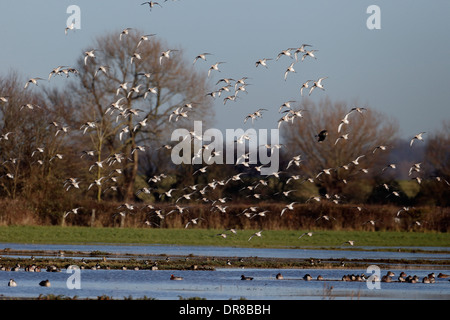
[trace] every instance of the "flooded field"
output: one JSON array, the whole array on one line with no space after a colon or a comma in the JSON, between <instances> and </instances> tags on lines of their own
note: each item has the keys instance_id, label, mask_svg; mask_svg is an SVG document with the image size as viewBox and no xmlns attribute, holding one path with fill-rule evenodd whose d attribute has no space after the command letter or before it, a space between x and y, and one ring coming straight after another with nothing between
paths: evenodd
<instances>
[{"instance_id":1,"label":"flooded field","mask_svg":"<svg viewBox=\"0 0 450 320\"><path fill-rule=\"evenodd\" d=\"M209 270L171 270L131 269L123 270L91 269L69 270L62 268L56 272L26 272L22 266L16 271L0 271L0 297L36 298L40 295L49 295L95 299L102 295L115 299L131 298L136 299L148 298L164 300L177 300L197 297L212 300L238 299L257 300L378 299L419 299L446 300L450 299L450 278L438 278L437 274L450 274L448 263L450 253L447 248L416 248L416 252L373 251L381 248L361 248L354 250L278 249L225 248L169 246L67 245L42 245L0 244L0 248L9 248L2 252L3 259L14 257L6 253L15 251L22 252L22 257L29 257L35 252L40 254L34 258L47 257L63 260L68 259L64 252L70 253L70 260L101 259L101 255L96 257L88 256L93 251L114 254L115 259L128 259L131 253L133 260L148 259L150 260L201 256L213 257L228 257L234 262L230 266ZM263 257L283 259L289 258L306 259L316 261L331 259L371 259L377 269L357 268L346 268L345 264L330 268L317 267L272 269L268 268L241 268L235 261L251 257ZM377 258L384 261L387 258L397 259L397 261L418 261L424 259L435 262L429 265L411 263L407 265L376 263ZM418 277L418 281L414 283L401 282L397 279L402 271L409 275ZM348 281L342 281L345 275L366 275L367 279ZM384 282L378 281L389 271L393 272L392 282ZM434 283L422 283L422 279L432 273L436 275ZM41 287L38 282L49 279L51 287ZM10 279L15 279L17 287L7 286ZM179 281L170 281L172 274L183 279ZM242 275L253 278L247 281L240 280ZM275 279L279 272L284 279ZM311 275L310 281L304 276ZM438 253L428 253L429 249Z\"/></svg>"}]
</instances>

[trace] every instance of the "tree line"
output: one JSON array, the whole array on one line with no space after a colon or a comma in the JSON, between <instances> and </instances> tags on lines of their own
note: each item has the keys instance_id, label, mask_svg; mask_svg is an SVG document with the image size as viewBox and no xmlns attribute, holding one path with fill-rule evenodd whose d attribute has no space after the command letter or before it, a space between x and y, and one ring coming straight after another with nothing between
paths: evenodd
<instances>
[{"instance_id":1,"label":"tree line","mask_svg":"<svg viewBox=\"0 0 450 320\"><path fill-rule=\"evenodd\" d=\"M160 54L169 46L161 40L151 38L144 40L135 32L119 38L116 34L108 34L97 39L93 45L95 56L88 55L88 48L73 67L60 66L49 72L48 79L41 79L36 84L29 82L14 70L0 78L0 161L0 197L6 203L35 212L46 221L54 223L66 212L83 202L97 206L104 202L116 204L133 203L156 205L198 203L223 199L232 200L233 204L284 203L295 202L306 204L320 200L338 204L388 204L402 207L419 206L448 207L450 202L450 167L449 163L450 121L446 121L434 132L427 132L425 142L417 141L411 147L409 138L399 139L396 121L369 107L362 108L343 102L335 102L325 99L317 103L307 99L280 110L279 126L282 137L280 149L280 175L261 176L257 169L260 164L212 164L206 172L197 172L206 165L174 165L170 159L170 134L177 127L192 129L194 119L210 123L214 120L213 102L208 95L213 86L207 75L196 70L180 49L173 48L170 59ZM207 198L198 192L193 199L179 198L211 183ZM403 149L410 157L394 164L393 153ZM238 182L220 183L242 173ZM319 132L327 132L325 139L319 141Z\"/></svg>"}]
</instances>

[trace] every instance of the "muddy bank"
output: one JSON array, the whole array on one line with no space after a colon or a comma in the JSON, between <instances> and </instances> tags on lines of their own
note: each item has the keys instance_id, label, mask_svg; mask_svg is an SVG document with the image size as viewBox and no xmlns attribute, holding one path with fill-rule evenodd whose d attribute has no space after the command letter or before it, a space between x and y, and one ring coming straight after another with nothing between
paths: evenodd
<instances>
[{"instance_id":1,"label":"muddy bank","mask_svg":"<svg viewBox=\"0 0 450 320\"><path fill-rule=\"evenodd\" d=\"M1 252L0 267L1 271L30 271L37 272L50 271L54 272L75 265L82 269L103 269L144 270L212 270L219 268L265 268L269 269L294 268L302 269L303 268L334 269L364 268L374 264L395 268L406 268L410 269L427 267L428 268L450 268L450 259L440 259L436 260L428 259L397 259L393 258L385 259L337 259L329 258L325 259L305 258L242 257L234 256L224 257L202 256L190 254L186 255L144 254L121 254L98 251L84 252L80 251L20 250L10 250L6 249Z\"/></svg>"}]
</instances>

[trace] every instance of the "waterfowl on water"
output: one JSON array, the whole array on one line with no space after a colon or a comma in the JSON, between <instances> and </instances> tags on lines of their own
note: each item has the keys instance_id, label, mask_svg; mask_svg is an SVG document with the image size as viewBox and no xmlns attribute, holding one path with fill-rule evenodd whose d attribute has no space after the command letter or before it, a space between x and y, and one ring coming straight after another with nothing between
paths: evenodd
<instances>
[{"instance_id":1,"label":"waterfowl on water","mask_svg":"<svg viewBox=\"0 0 450 320\"><path fill-rule=\"evenodd\" d=\"M349 275L345 275L343 276L342 276L341 280L344 281L350 281L351 280Z\"/></svg>"},{"instance_id":2,"label":"waterfowl on water","mask_svg":"<svg viewBox=\"0 0 450 320\"><path fill-rule=\"evenodd\" d=\"M47 265L46 271L49 272L61 272L61 269L57 267L54 265L49 265L48 267Z\"/></svg>"},{"instance_id":3,"label":"waterfowl on water","mask_svg":"<svg viewBox=\"0 0 450 320\"><path fill-rule=\"evenodd\" d=\"M416 275L412 276L409 276L405 278L406 282L411 283L416 283L420 280L419 279Z\"/></svg>"},{"instance_id":4,"label":"waterfowl on water","mask_svg":"<svg viewBox=\"0 0 450 320\"><path fill-rule=\"evenodd\" d=\"M303 278L305 281L309 281L313 279L312 278L311 275L307 274L306 273L303 277Z\"/></svg>"},{"instance_id":5,"label":"waterfowl on water","mask_svg":"<svg viewBox=\"0 0 450 320\"><path fill-rule=\"evenodd\" d=\"M49 287L51 286L50 282L47 278L47 280L44 280L40 282L39 283L40 286Z\"/></svg>"},{"instance_id":6,"label":"waterfowl on water","mask_svg":"<svg viewBox=\"0 0 450 320\"><path fill-rule=\"evenodd\" d=\"M173 273L170 278L170 280L183 280L183 277L178 276L174 276Z\"/></svg>"},{"instance_id":7,"label":"waterfowl on water","mask_svg":"<svg viewBox=\"0 0 450 320\"><path fill-rule=\"evenodd\" d=\"M8 283L8 286L12 287L16 287L17 285L17 284L14 279L10 279Z\"/></svg>"},{"instance_id":8,"label":"waterfowl on water","mask_svg":"<svg viewBox=\"0 0 450 320\"><path fill-rule=\"evenodd\" d=\"M281 273L279 273L276 275L276 279L279 280L280 280L284 279L284 278Z\"/></svg>"},{"instance_id":9,"label":"waterfowl on water","mask_svg":"<svg viewBox=\"0 0 450 320\"><path fill-rule=\"evenodd\" d=\"M253 280L253 277L252 277L241 275L241 280Z\"/></svg>"}]
</instances>

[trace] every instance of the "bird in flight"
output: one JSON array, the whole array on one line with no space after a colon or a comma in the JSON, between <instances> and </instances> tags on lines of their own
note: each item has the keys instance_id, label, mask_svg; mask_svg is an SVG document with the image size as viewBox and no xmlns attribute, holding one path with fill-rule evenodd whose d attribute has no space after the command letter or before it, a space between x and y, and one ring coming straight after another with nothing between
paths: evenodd
<instances>
[{"instance_id":1,"label":"bird in flight","mask_svg":"<svg viewBox=\"0 0 450 320\"><path fill-rule=\"evenodd\" d=\"M267 109L261 108L252 113L247 115L244 120L244 123L246 123L248 119L252 119L252 124L254 120L259 117L262 117L262 115L261 111L267 111Z\"/></svg>"},{"instance_id":2,"label":"bird in flight","mask_svg":"<svg viewBox=\"0 0 450 320\"><path fill-rule=\"evenodd\" d=\"M263 236L261 234L263 230L261 230L251 235L248 240L249 241L254 237L256 236L259 237Z\"/></svg>"},{"instance_id":3,"label":"bird in flight","mask_svg":"<svg viewBox=\"0 0 450 320\"><path fill-rule=\"evenodd\" d=\"M126 28L124 29L123 29L119 36L119 40L121 41L122 40L122 36L127 35L130 33L128 32L134 28Z\"/></svg>"},{"instance_id":4,"label":"bird in flight","mask_svg":"<svg viewBox=\"0 0 450 320\"><path fill-rule=\"evenodd\" d=\"M302 59L303 62L305 58L309 56L315 59L317 59L314 54L314 52L316 52L319 50L309 50L311 51L307 51L303 54Z\"/></svg>"},{"instance_id":5,"label":"bird in flight","mask_svg":"<svg viewBox=\"0 0 450 320\"><path fill-rule=\"evenodd\" d=\"M219 67L218 69L219 64L222 64L226 62L218 62L210 66L209 70L208 71L208 78L210 75L211 71L215 70L220 72Z\"/></svg>"},{"instance_id":6,"label":"bird in flight","mask_svg":"<svg viewBox=\"0 0 450 320\"><path fill-rule=\"evenodd\" d=\"M97 50L95 49L91 49L93 50L87 51L83 54L85 55L84 60L84 64L87 65L87 59L90 58L95 58L96 56L95 57L95 53Z\"/></svg>"},{"instance_id":7,"label":"bird in flight","mask_svg":"<svg viewBox=\"0 0 450 320\"><path fill-rule=\"evenodd\" d=\"M375 147L372 153L374 153L378 150L382 150L383 151L387 149L387 146L383 145L378 145L380 146Z\"/></svg>"},{"instance_id":8,"label":"bird in flight","mask_svg":"<svg viewBox=\"0 0 450 320\"><path fill-rule=\"evenodd\" d=\"M301 97L302 95L303 97L303 89L308 89L309 87L309 82L311 82L314 80L306 80L308 81L304 82L300 88Z\"/></svg>"},{"instance_id":9,"label":"bird in flight","mask_svg":"<svg viewBox=\"0 0 450 320\"><path fill-rule=\"evenodd\" d=\"M25 84L24 89L25 89L30 85L28 84L33 84L37 86L38 84L37 85L38 80L43 80L42 78L38 77L34 78L32 78L28 80Z\"/></svg>"},{"instance_id":10,"label":"bird in flight","mask_svg":"<svg viewBox=\"0 0 450 320\"><path fill-rule=\"evenodd\" d=\"M69 214L73 213L74 214L78 214L78 210L82 209L82 207L76 207L78 208L74 208L66 212L65 211L64 218L66 218Z\"/></svg>"},{"instance_id":11,"label":"bird in flight","mask_svg":"<svg viewBox=\"0 0 450 320\"><path fill-rule=\"evenodd\" d=\"M350 134L346 133L348 134L344 134L337 138L335 144L336 145L339 140L344 139L344 140L348 140L348 135Z\"/></svg>"},{"instance_id":12,"label":"bird in flight","mask_svg":"<svg viewBox=\"0 0 450 320\"><path fill-rule=\"evenodd\" d=\"M415 140L418 140L423 141L423 134L427 133L425 132L421 132L417 134L411 139L410 143L410 147L412 146Z\"/></svg>"},{"instance_id":13,"label":"bird in flight","mask_svg":"<svg viewBox=\"0 0 450 320\"><path fill-rule=\"evenodd\" d=\"M99 72L103 72L106 75L108 75L107 70L109 67L107 66L99 66L95 73L94 74L94 78L96 77Z\"/></svg>"},{"instance_id":14,"label":"bird in flight","mask_svg":"<svg viewBox=\"0 0 450 320\"><path fill-rule=\"evenodd\" d=\"M146 34L148 35L143 35L141 36L139 41L137 45L138 48L142 43L144 41L148 41L151 36L155 36L157 34Z\"/></svg>"},{"instance_id":15,"label":"bird in flight","mask_svg":"<svg viewBox=\"0 0 450 320\"><path fill-rule=\"evenodd\" d=\"M202 59L202 60L206 61L206 57L207 55L211 55L211 53L202 53L198 55L197 55L194 60L193 63L194 64L196 63L198 59Z\"/></svg>"},{"instance_id":16,"label":"bird in flight","mask_svg":"<svg viewBox=\"0 0 450 320\"><path fill-rule=\"evenodd\" d=\"M299 202L293 202L289 204L284 207L281 212L280 215L281 217L285 212L287 210L294 210L294 205L298 203Z\"/></svg>"},{"instance_id":17,"label":"bird in flight","mask_svg":"<svg viewBox=\"0 0 450 320\"><path fill-rule=\"evenodd\" d=\"M313 232L306 232L302 234L297 238L299 239L306 235L310 237L313 235Z\"/></svg>"},{"instance_id":18,"label":"bird in flight","mask_svg":"<svg viewBox=\"0 0 450 320\"><path fill-rule=\"evenodd\" d=\"M8 132L4 134L1 134L0 139L1 140L9 140L8 136L11 134L13 134L13 132Z\"/></svg>"},{"instance_id":19,"label":"bird in flight","mask_svg":"<svg viewBox=\"0 0 450 320\"><path fill-rule=\"evenodd\" d=\"M322 218L325 220L329 221L331 219L329 218L336 220L334 217L331 217L327 215L324 215L320 216L320 217L316 219L316 221Z\"/></svg>"},{"instance_id":20,"label":"bird in flight","mask_svg":"<svg viewBox=\"0 0 450 320\"><path fill-rule=\"evenodd\" d=\"M256 67L260 66L260 65L265 67L268 68L267 65L267 61L271 60L273 59L267 58L262 58L264 59L260 59L255 63Z\"/></svg>"},{"instance_id":21,"label":"bird in flight","mask_svg":"<svg viewBox=\"0 0 450 320\"><path fill-rule=\"evenodd\" d=\"M170 59L170 53L175 51L179 51L178 50L168 49L168 50L161 52L161 54L159 60L160 64L162 64L162 59L167 58L165 59Z\"/></svg>"},{"instance_id":22,"label":"bird in flight","mask_svg":"<svg viewBox=\"0 0 450 320\"><path fill-rule=\"evenodd\" d=\"M291 58L294 58L292 57L291 48L287 48L289 49L283 50L278 54L276 59L277 61L283 56L287 56Z\"/></svg>"},{"instance_id":23,"label":"bird in flight","mask_svg":"<svg viewBox=\"0 0 450 320\"><path fill-rule=\"evenodd\" d=\"M367 111L367 109L363 107L354 107L348 112L351 113L355 111L361 114L362 115L363 115L363 111Z\"/></svg>"},{"instance_id":24,"label":"bird in flight","mask_svg":"<svg viewBox=\"0 0 450 320\"><path fill-rule=\"evenodd\" d=\"M162 6L157 2L151 1L147 1L145 2L144 2L140 5L144 5L148 4L149 6L150 12L152 8L156 5L160 6L162 9Z\"/></svg>"},{"instance_id":25,"label":"bird in flight","mask_svg":"<svg viewBox=\"0 0 450 320\"><path fill-rule=\"evenodd\" d=\"M135 52L130 59L130 63L133 64L133 62L135 59L140 60L143 58L141 57L140 53Z\"/></svg>"},{"instance_id":26,"label":"bird in flight","mask_svg":"<svg viewBox=\"0 0 450 320\"><path fill-rule=\"evenodd\" d=\"M311 94L315 88L318 88L322 90L325 90L322 84L322 81L328 78L329 77L323 77L319 78L316 82L315 80L314 82L310 89L309 94L310 96Z\"/></svg>"},{"instance_id":27,"label":"bird in flight","mask_svg":"<svg viewBox=\"0 0 450 320\"><path fill-rule=\"evenodd\" d=\"M316 136L318 138L318 142L323 142L326 138L328 136L328 132L327 130L323 130L319 132Z\"/></svg>"},{"instance_id":28,"label":"bird in flight","mask_svg":"<svg viewBox=\"0 0 450 320\"><path fill-rule=\"evenodd\" d=\"M204 220L203 218L197 217L198 218L194 218L190 220L186 223L185 227L186 229L189 225L190 224L197 224L199 219Z\"/></svg>"},{"instance_id":29,"label":"bird in flight","mask_svg":"<svg viewBox=\"0 0 450 320\"><path fill-rule=\"evenodd\" d=\"M288 73L291 72L296 73L295 69L293 67L295 63L296 62L294 62L290 64L286 70L284 74L284 80L286 81Z\"/></svg>"},{"instance_id":30,"label":"bird in flight","mask_svg":"<svg viewBox=\"0 0 450 320\"><path fill-rule=\"evenodd\" d=\"M65 31L65 35L69 34L68 33L68 30L74 30L75 28L75 22L70 23L72 24L66 26Z\"/></svg>"},{"instance_id":31,"label":"bird in flight","mask_svg":"<svg viewBox=\"0 0 450 320\"><path fill-rule=\"evenodd\" d=\"M396 164L392 163L390 164L389 164L386 166L382 168L382 172L383 172L388 169L396 169Z\"/></svg>"},{"instance_id":32,"label":"bird in flight","mask_svg":"<svg viewBox=\"0 0 450 320\"><path fill-rule=\"evenodd\" d=\"M299 53L303 53L307 54L306 53L305 47L310 47L312 46L307 44L303 44L298 48L296 49L294 53L294 58L295 56L296 61L298 61L298 55Z\"/></svg>"},{"instance_id":33,"label":"bird in flight","mask_svg":"<svg viewBox=\"0 0 450 320\"><path fill-rule=\"evenodd\" d=\"M176 190L178 189L171 189L163 193L168 197L172 197L172 194L171 193ZM160 196L161 198L162 193Z\"/></svg>"},{"instance_id":34,"label":"bird in flight","mask_svg":"<svg viewBox=\"0 0 450 320\"><path fill-rule=\"evenodd\" d=\"M339 134L341 130L343 125L345 124L348 125L349 123L348 116L349 118L350 113L350 112L346 114L343 119L342 118L338 127L338 132Z\"/></svg>"},{"instance_id":35,"label":"bird in flight","mask_svg":"<svg viewBox=\"0 0 450 320\"><path fill-rule=\"evenodd\" d=\"M355 160L352 160L352 163L355 165L359 165L359 159L362 159L360 158L365 157L365 155L360 155L362 156L358 156Z\"/></svg>"},{"instance_id":36,"label":"bird in flight","mask_svg":"<svg viewBox=\"0 0 450 320\"><path fill-rule=\"evenodd\" d=\"M64 66L59 66L55 68L49 73L48 81L50 81L50 80L53 75L60 74L62 68L66 67Z\"/></svg>"}]
</instances>

